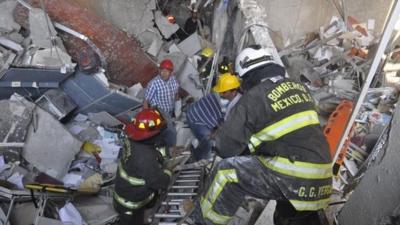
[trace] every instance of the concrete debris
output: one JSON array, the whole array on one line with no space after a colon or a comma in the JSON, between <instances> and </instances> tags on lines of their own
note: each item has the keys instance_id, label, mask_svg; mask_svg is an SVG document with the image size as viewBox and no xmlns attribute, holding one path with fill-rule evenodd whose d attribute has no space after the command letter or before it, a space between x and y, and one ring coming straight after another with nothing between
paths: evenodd
<instances>
[{"instance_id":1,"label":"concrete debris","mask_svg":"<svg viewBox=\"0 0 400 225\"><path fill-rule=\"evenodd\" d=\"M72 2L60 0L54 1L43 0L43 3L49 16L53 21L61 23L86 36L90 39L105 56L107 63L107 68L105 68L111 81L123 85L131 86L139 82L144 85L154 77L157 72L157 68L154 62L144 53L136 39L129 37L126 33L112 25L90 11L82 8L78 5ZM83 51L93 51L89 45L80 39L65 33L59 33L69 53L76 62ZM20 5L17 5L14 15L16 20L20 24L27 28L27 9ZM40 7L40 0L29 0L28 3L35 7Z\"/></svg>"},{"instance_id":2,"label":"concrete debris","mask_svg":"<svg viewBox=\"0 0 400 225\"><path fill-rule=\"evenodd\" d=\"M185 54L189 57L190 57L194 55L199 52L202 48L201 41L201 37L196 33L194 33L180 43L178 44L178 48Z\"/></svg>"},{"instance_id":3,"label":"concrete debris","mask_svg":"<svg viewBox=\"0 0 400 225\"><path fill-rule=\"evenodd\" d=\"M32 39L32 43L37 46L41 48L49 48L53 47L53 42L54 38L56 38L57 33L50 19L46 13L41 9L37 8L33 8L29 10L29 22L30 38Z\"/></svg>"},{"instance_id":4,"label":"concrete debris","mask_svg":"<svg viewBox=\"0 0 400 225\"><path fill-rule=\"evenodd\" d=\"M332 17L330 24L325 27L321 27L318 32L308 34L304 39L289 46L279 52L279 56L283 56L289 77L307 84L319 105L321 111L330 110L327 106L333 102L340 102L341 99L355 100L361 88L361 84L366 75L370 62L368 53L375 40L373 35L359 23L355 23L354 18L349 19L349 26L341 19L337 17ZM327 111L328 115L332 111Z\"/></svg>"},{"instance_id":5,"label":"concrete debris","mask_svg":"<svg viewBox=\"0 0 400 225\"><path fill-rule=\"evenodd\" d=\"M169 38L179 29L179 26L170 22L169 22L167 17L163 15L161 11L156 11L154 14L154 16L155 22L157 26L164 38L168 39Z\"/></svg>"},{"instance_id":6,"label":"concrete debris","mask_svg":"<svg viewBox=\"0 0 400 225\"><path fill-rule=\"evenodd\" d=\"M25 102L19 98L13 98L13 100L1 100L0 103L0 154L2 154L7 162L14 161L20 161L20 155L25 142L26 137L28 129L31 123L33 116L33 112L34 106L31 104L25 104Z\"/></svg>"},{"instance_id":7,"label":"concrete debris","mask_svg":"<svg viewBox=\"0 0 400 225\"><path fill-rule=\"evenodd\" d=\"M14 51L19 54L22 54L23 50L24 50L22 46L19 44L9 39L4 37L0 37L0 45L4 46L5 47Z\"/></svg>"},{"instance_id":8,"label":"concrete debris","mask_svg":"<svg viewBox=\"0 0 400 225\"><path fill-rule=\"evenodd\" d=\"M31 164L39 170L56 179L60 180L67 174L69 166L82 145L82 142L77 139L69 133L67 129L61 124L50 114L40 108L36 108L34 112L35 113L36 127L31 126L28 131L28 132L22 156ZM25 102L28 106L33 103ZM61 139L58 137L64 137Z\"/></svg>"},{"instance_id":9,"label":"concrete debris","mask_svg":"<svg viewBox=\"0 0 400 225\"><path fill-rule=\"evenodd\" d=\"M6 0L8 1L4 1L0 2L0 34L7 33L20 29L20 25L14 21L13 16L13 11L17 4L17 2L12 0Z\"/></svg>"},{"instance_id":10,"label":"concrete debris","mask_svg":"<svg viewBox=\"0 0 400 225\"><path fill-rule=\"evenodd\" d=\"M16 56L15 54L10 51L7 50L1 47L0 48L0 79L6 72L11 65L14 60Z\"/></svg>"},{"instance_id":11,"label":"concrete debris","mask_svg":"<svg viewBox=\"0 0 400 225\"><path fill-rule=\"evenodd\" d=\"M100 195L95 197L84 197L77 199L74 203L76 207L80 213L82 217L88 224L93 225L100 225L107 224L116 220L118 216L117 212L114 209L112 205L112 197L104 195Z\"/></svg>"},{"instance_id":12,"label":"concrete debris","mask_svg":"<svg viewBox=\"0 0 400 225\"><path fill-rule=\"evenodd\" d=\"M56 47L37 50L32 56L32 60L29 65L22 65L25 66L30 66L42 68L60 68L60 71L64 71L71 70L75 65L72 61L71 57L63 50L57 46Z\"/></svg>"}]
</instances>

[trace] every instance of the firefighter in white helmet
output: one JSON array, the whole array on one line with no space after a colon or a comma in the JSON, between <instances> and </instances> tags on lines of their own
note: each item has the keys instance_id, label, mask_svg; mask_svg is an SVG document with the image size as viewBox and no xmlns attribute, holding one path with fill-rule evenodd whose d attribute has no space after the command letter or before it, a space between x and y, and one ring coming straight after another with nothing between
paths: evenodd
<instances>
[{"instance_id":1,"label":"firefighter in white helmet","mask_svg":"<svg viewBox=\"0 0 400 225\"><path fill-rule=\"evenodd\" d=\"M328 205L331 192L332 172L331 159L327 143L323 134L313 100L307 88L302 84L284 77L286 72L283 67L275 62L272 55L267 51L259 46L253 46L244 49L236 58L236 71L242 79L242 86L244 94L232 110L228 118L217 131L215 139L217 154L223 158L212 172L208 186L200 200L201 217L197 211L193 216L199 224L228 224L237 210L245 201L245 196L270 200L277 200L278 204L275 216L275 224L319 224L314 222L318 214L317 211L323 209Z\"/></svg>"}]
</instances>

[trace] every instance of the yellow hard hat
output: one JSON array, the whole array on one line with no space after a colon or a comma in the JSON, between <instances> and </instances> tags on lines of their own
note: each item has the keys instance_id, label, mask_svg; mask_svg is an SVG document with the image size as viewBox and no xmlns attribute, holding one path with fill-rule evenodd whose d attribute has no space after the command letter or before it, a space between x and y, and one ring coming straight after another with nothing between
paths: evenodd
<instances>
[{"instance_id":1,"label":"yellow hard hat","mask_svg":"<svg viewBox=\"0 0 400 225\"><path fill-rule=\"evenodd\" d=\"M237 89L240 85L240 82L238 77L229 73L224 73L226 74L223 74L218 78L217 83L213 88L213 91L217 93L222 93L233 89Z\"/></svg>"},{"instance_id":2,"label":"yellow hard hat","mask_svg":"<svg viewBox=\"0 0 400 225\"><path fill-rule=\"evenodd\" d=\"M208 47L207 47L203 49L201 53L202 56L209 58L213 56L214 54L214 53L213 49L212 49Z\"/></svg>"}]
</instances>

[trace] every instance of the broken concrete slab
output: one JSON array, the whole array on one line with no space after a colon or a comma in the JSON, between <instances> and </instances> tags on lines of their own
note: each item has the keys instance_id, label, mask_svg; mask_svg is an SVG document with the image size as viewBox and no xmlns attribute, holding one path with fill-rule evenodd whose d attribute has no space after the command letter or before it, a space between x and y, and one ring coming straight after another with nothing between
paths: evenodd
<instances>
[{"instance_id":1,"label":"broken concrete slab","mask_svg":"<svg viewBox=\"0 0 400 225\"><path fill-rule=\"evenodd\" d=\"M158 31L151 29L149 29L145 31L138 36L138 39L142 45L142 48L148 53L156 57L157 57L159 52L160 52L163 42L162 38Z\"/></svg>"},{"instance_id":2,"label":"broken concrete slab","mask_svg":"<svg viewBox=\"0 0 400 225\"><path fill-rule=\"evenodd\" d=\"M18 99L14 98L14 100L0 100L0 154L4 155L7 162L12 161L20 161L20 154L22 151L27 133L28 128L31 123L32 118L32 114L34 107L32 104L26 104L26 101L20 97Z\"/></svg>"},{"instance_id":3,"label":"broken concrete slab","mask_svg":"<svg viewBox=\"0 0 400 225\"><path fill-rule=\"evenodd\" d=\"M178 48L185 54L189 57L193 56L194 55L199 52L202 48L201 41L201 37L196 33L194 33L178 44Z\"/></svg>"},{"instance_id":4,"label":"broken concrete slab","mask_svg":"<svg viewBox=\"0 0 400 225\"><path fill-rule=\"evenodd\" d=\"M36 8L32 8L29 12L29 22L30 38L32 39L32 43L37 46L43 48L50 48L54 45L52 43L54 38L56 37L57 33L52 23L52 22L48 16L42 9Z\"/></svg>"},{"instance_id":5,"label":"broken concrete slab","mask_svg":"<svg viewBox=\"0 0 400 225\"><path fill-rule=\"evenodd\" d=\"M35 109L37 124L35 128L31 126L28 132L22 156L40 171L58 180L60 180L67 174L69 167L75 156L79 152L82 145L82 142L77 139L57 120L49 113L38 107ZM28 102L27 105L32 105L33 103Z\"/></svg>"},{"instance_id":6,"label":"broken concrete slab","mask_svg":"<svg viewBox=\"0 0 400 225\"><path fill-rule=\"evenodd\" d=\"M0 33L8 33L12 31L18 30L20 29L20 25L14 21L13 16L13 11L17 4L17 2L16 1L8 0L6 1L0 2Z\"/></svg>"},{"instance_id":7,"label":"broken concrete slab","mask_svg":"<svg viewBox=\"0 0 400 225\"><path fill-rule=\"evenodd\" d=\"M118 213L114 209L112 203L112 197L104 196L105 195L100 195L96 197L82 197L74 201L74 204L80 213L82 217L88 224L93 225L100 225L107 224L114 221L118 218Z\"/></svg>"},{"instance_id":8,"label":"broken concrete slab","mask_svg":"<svg viewBox=\"0 0 400 225\"><path fill-rule=\"evenodd\" d=\"M354 225L358 224L373 225L378 224L378 221L386 217L391 215L398 205L400 201L400 193L398 190L400 183L400 177L398 176L400 169L400 164L398 163L400 159L400 152L398 151L399 141L398 134L400 131L400 109L398 106L394 113L388 140L385 147L379 152L373 153L375 160L371 164L362 177L362 179L349 198L340 213L338 217L339 224Z\"/></svg>"},{"instance_id":9,"label":"broken concrete slab","mask_svg":"<svg viewBox=\"0 0 400 225\"><path fill-rule=\"evenodd\" d=\"M16 53L21 54L22 54L23 50L24 50L22 46L20 44L16 43L13 41L9 39L4 37L0 37L0 45L1 45L7 48L15 51Z\"/></svg>"},{"instance_id":10,"label":"broken concrete slab","mask_svg":"<svg viewBox=\"0 0 400 225\"><path fill-rule=\"evenodd\" d=\"M34 206L33 202L28 202L26 203L22 203L16 204L11 212L11 215L10 220L12 224L17 225L31 225L35 218L35 214L36 210L35 205Z\"/></svg>"},{"instance_id":11,"label":"broken concrete slab","mask_svg":"<svg viewBox=\"0 0 400 225\"><path fill-rule=\"evenodd\" d=\"M0 45L0 80L2 77L9 68L13 62L17 55L12 52L3 48Z\"/></svg>"},{"instance_id":12,"label":"broken concrete slab","mask_svg":"<svg viewBox=\"0 0 400 225\"><path fill-rule=\"evenodd\" d=\"M177 78L180 84L180 87L187 92L193 97L196 99L200 99L203 95L203 86L200 80L199 79L199 74L197 70L189 60L186 60L181 71L177 76Z\"/></svg>"},{"instance_id":13,"label":"broken concrete slab","mask_svg":"<svg viewBox=\"0 0 400 225\"><path fill-rule=\"evenodd\" d=\"M60 68L63 70L73 70L76 64L72 63L71 56L63 50L58 46L54 46L54 47L42 49L37 50L32 57L32 60L30 66L42 68L50 68L48 69L56 68Z\"/></svg>"},{"instance_id":14,"label":"broken concrete slab","mask_svg":"<svg viewBox=\"0 0 400 225\"><path fill-rule=\"evenodd\" d=\"M167 39L171 37L174 33L178 31L179 27L177 24L173 24L170 22L169 22L167 17L163 15L161 11L156 11L154 14L154 19L157 26L163 36Z\"/></svg>"}]
</instances>

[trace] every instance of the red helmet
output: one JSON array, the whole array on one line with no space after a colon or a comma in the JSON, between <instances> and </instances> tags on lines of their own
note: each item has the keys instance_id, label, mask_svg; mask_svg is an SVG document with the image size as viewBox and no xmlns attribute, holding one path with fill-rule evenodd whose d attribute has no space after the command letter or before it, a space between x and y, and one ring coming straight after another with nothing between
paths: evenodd
<instances>
[{"instance_id":1,"label":"red helmet","mask_svg":"<svg viewBox=\"0 0 400 225\"><path fill-rule=\"evenodd\" d=\"M173 62L171 60L167 59L166 59L162 61L161 60L160 67L158 68L162 69L166 69L172 72L174 68Z\"/></svg>"},{"instance_id":2,"label":"red helmet","mask_svg":"<svg viewBox=\"0 0 400 225\"><path fill-rule=\"evenodd\" d=\"M164 120L161 115L157 110L153 109L144 109L135 115L134 120L126 125L124 130L128 137L135 141L139 141L147 139L152 137L160 133L165 124Z\"/></svg>"}]
</instances>

